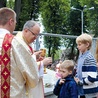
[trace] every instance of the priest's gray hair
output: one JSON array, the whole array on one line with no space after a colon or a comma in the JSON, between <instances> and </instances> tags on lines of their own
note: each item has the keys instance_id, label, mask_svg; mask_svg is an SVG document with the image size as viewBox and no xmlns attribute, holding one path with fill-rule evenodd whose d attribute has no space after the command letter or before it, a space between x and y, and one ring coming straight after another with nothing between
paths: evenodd
<instances>
[{"instance_id":1,"label":"priest's gray hair","mask_svg":"<svg viewBox=\"0 0 98 98\"><path fill-rule=\"evenodd\" d=\"M38 23L33 20L29 20L24 24L23 29L24 30L25 29L29 29L37 24Z\"/></svg>"}]
</instances>

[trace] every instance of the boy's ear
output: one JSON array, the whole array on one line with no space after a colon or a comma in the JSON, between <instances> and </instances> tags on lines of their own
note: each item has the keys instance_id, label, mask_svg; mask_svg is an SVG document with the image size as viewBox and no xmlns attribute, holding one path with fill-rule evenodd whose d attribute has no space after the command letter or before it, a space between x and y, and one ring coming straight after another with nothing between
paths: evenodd
<instances>
[{"instance_id":1,"label":"boy's ear","mask_svg":"<svg viewBox=\"0 0 98 98\"><path fill-rule=\"evenodd\" d=\"M89 47L89 43L87 41L86 45L87 43L87 47Z\"/></svg>"},{"instance_id":2,"label":"boy's ear","mask_svg":"<svg viewBox=\"0 0 98 98\"><path fill-rule=\"evenodd\" d=\"M72 71L69 71L69 75L72 74Z\"/></svg>"}]
</instances>

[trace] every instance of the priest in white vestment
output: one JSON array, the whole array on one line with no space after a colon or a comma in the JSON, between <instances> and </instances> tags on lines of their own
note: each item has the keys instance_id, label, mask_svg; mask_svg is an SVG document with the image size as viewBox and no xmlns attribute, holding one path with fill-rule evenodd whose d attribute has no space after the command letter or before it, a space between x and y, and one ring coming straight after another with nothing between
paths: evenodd
<instances>
[{"instance_id":1,"label":"priest in white vestment","mask_svg":"<svg viewBox=\"0 0 98 98\"><path fill-rule=\"evenodd\" d=\"M52 58L50 57L44 58L43 60L39 61L38 60L36 57L36 54L40 57L40 52L41 54L40 50L38 54L36 53L33 52L33 57L37 62L38 67L37 65L39 72L38 71L39 75L39 80L37 86L34 88L28 88L28 92L27 93L30 98L44 98L44 94L43 79L43 72L44 74L43 70L43 66L46 66L52 63ZM24 26L22 32L18 32L17 36L16 34L18 40L24 41L24 45L25 44L28 46L26 47L30 47L31 43L35 41L34 40L39 36L40 30L39 32L40 27L35 21L31 20L30 20L28 21L24 24Z\"/></svg>"}]
</instances>

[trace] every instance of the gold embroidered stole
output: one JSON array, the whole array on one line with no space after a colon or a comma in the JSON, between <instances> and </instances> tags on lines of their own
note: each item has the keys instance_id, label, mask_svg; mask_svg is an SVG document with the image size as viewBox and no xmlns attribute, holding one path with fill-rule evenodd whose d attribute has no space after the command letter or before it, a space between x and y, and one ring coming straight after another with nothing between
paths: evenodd
<instances>
[{"instance_id":1,"label":"gold embroidered stole","mask_svg":"<svg viewBox=\"0 0 98 98\"><path fill-rule=\"evenodd\" d=\"M1 56L0 60L1 70L1 86L0 84L1 88L1 92L0 90L1 96L0 94L1 97L0 98L10 98L10 56L11 42L14 36L11 34L6 34L4 38L2 46L1 54L0 58Z\"/></svg>"}]
</instances>

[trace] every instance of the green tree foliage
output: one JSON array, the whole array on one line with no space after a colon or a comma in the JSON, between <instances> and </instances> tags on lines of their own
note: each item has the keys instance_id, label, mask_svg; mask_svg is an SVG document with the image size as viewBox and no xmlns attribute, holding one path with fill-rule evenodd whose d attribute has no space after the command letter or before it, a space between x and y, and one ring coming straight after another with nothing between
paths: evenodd
<instances>
[{"instance_id":1,"label":"green tree foliage","mask_svg":"<svg viewBox=\"0 0 98 98\"><path fill-rule=\"evenodd\" d=\"M24 24L27 20L31 20L32 19L36 21L37 19L38 21L38 11L39 13L38 8L39 10L38 5L38 0L21 0L21 5L20 12L17 22L16 30L22 30L22 28Z\"/></svg>"},{"instance_id":2,"label":"green tree foliage","mask_svg":"<svg viewBox=\"0 0 98 98\"><path fill-rule=\"evenodd\" d=\"M42 22L45 27L45 32L49 33L60 34L66 34L66 20L67 14L70 8L70 4L69 0L59 0L61 1L57 0L43 0L39 3L44 6L41 6L41 10L39 11L41 11L41 15L43 19ZM48 56L52 56L54 59L54 56L56 52L57 49L58 51L60 44L60 38L46 37L44 37L45 41L45 47L47 47L49 49Z\"/></svg>"},{"instance_id":3,"label":"green tree foliage","mask_svg":"<svg viewBox=\"0 0 98 98\"><path fill-rule=\"evenodd\" d=\"M71 34L76 35L80 35L81 33L81 26L82 22L81 17L81 11L83 10L84 8L83 9L84 5L83 7L78 0L72 0L71 4L71 8L73 6L73 7L81 10L80 12L79 10L73 10L71 9L70 14L67 16L69 16L68 20L68 24L70 27L68 28L68 32L69 30ZM86 32L87 23L88 21L87 20L86 13L87 12L83 11L83 32Z\"/></svg>"},{"instance_id":4,"label":"green tree foliage","mask_svg":"<svg viewBox=\"0 0 98 98\"><path fill-rule=\"evenodd\" d=\"M32 3L32 9L31 14L32 12L31 16L33 20L38 21L39 13L39 0L33 0Z\"/></svg>"},{"instance_id":5,"label":"green tree foliage","mask_svg":"<svg viewBox=\"0 0 98 98\"><path fill-rule=\"evenodd\" d=\"M93 35L98 36L98 0L80 0L78 1L82 4L80 5L87 5L87 8L89 8L93 6L94 8L94 10L87 10L87 17L89 18L87 18L89 22L88 23L89 26L88 27L89 32L95 34Z\"/></svg>"},{"instance_id":6,"label":"green tree foliage","mask_svg":"<svg viewBox=\"0 0 98 98\"><path fill-rule=\"evenodd\" d=\"M23 25L27 20L31 19L31 13L32 7L31 3L32 5L31 0L21 0L21 11L18 22L17 23L16 30L22 30Z\"/></svg>"},{"instance_id":7,"label":"green tree foliage","mask_svg":"<svg viewBox=\"0 0 98 98\"><path fill-rule=\"evenodd\" d=\"M15 2L14 9L17 15L16 19L17 21L17 23L20 15L21 9L21 0L15 0Z\"/></svg>"},{"instance_id":8,"label":"green tree foliage","mask_svg":"<svg viewBox=\"0 0 98 98\"><path fill-rule=\"evenodd\" d=\"M6 4L7 7L14 9L15 0L8 0Z\"/></svg>"},{"instance_id":9,"label":"green tree foliage","mask_svg":"<svg viewBox=\"0 0 98 98\"><path fill-rule=\"evenodd\" d=\"M27 20L31 20L32 19L36 21L37 19L38 21L39 13L39 0L10 0L8 1L7 2L7 6L15 10L15 11L17 15L17 20L16 31L22 30L22 28L24 24Z\"/></svg>"},{"instance_id":10,"label":"green tree foliage","mask_svg":"<svg viewBox=\"0 0 98 98\"><path fill-rule=\"evenodd\" d=\"M0 9L2 7L6 7L7 0L0 0Z\"/></svg>"}]
</instances>

